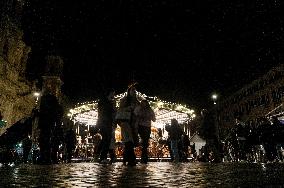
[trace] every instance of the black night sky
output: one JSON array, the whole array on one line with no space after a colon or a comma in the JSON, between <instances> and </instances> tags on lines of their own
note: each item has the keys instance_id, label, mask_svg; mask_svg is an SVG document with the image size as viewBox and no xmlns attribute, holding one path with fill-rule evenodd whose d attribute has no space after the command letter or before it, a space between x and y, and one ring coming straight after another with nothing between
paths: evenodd
<instances>
[{"instance_id":1,"label":"black night sky","mask_svg":"<svg viewBox=\"0 0 284 188\"><path fill-rule=\"evenodd\" d=\"M267 72L270 68L283 62L284 42L284 26L280 11L283 4L280 0L235 1L215 0L105 0L69 1L63 0L41 1L31 0L26 2L25 11L23 18L23 26L25 33L25 42L32 47L32 53L29 60L29 76L34 77L39 76L44 64L44 57L49 54L54 54L62 56L65 66L63 79L64 83L63 88L64 93L79 102L96 99L103 87L114 87L118 93L125 91L128 85L133 79L139 83L137 90L151 96L157 96L162 99L173 102L178 102L198 109L211 105L210 95L214 92L225 96Z\"/></svg>"}]
</instances>

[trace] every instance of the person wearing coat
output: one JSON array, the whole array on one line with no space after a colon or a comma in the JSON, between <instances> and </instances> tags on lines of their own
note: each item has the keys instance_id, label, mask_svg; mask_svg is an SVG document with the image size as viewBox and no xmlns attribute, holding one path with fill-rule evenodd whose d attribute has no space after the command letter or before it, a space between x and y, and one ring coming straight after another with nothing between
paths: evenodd
<instances>
[{"instance_id":1,"label":"person wearing coat","mask_svg":"<svg viewBox=\"0 0 284 188\"><path fill-rule=\"evenodd\" d=\"M123 159L124 164L127 164L126 163L131 166L135 166L136 164L136 156L134 150L138 143L138 132L135 125L136 123L136 117L134 113L134 109L139 105L139 102L136 95L136 89L133 85L128 88L126 96L121 99L120 101L120 105L117 112L116 119L117 122L121 128L121 130L122 140L124 144Z\"/></svg>"},{"instance_id":2,"label":"person wearing coat","mask_svg":"<svg viewBox=\"0 0 284 188\"><path fill-rule=\"evenodd\" d=\"M142 142L141 144L142 146L141 163L145 163L145 165L148 161L148 152L149 142L151 131L151 121L155 122L156 120L155 114L148 101L146 100L142 100L140 104L135 108L134 113L136 116L136 126L138 130L138 133L140 137Z\"/></svg>"}]
</instances>

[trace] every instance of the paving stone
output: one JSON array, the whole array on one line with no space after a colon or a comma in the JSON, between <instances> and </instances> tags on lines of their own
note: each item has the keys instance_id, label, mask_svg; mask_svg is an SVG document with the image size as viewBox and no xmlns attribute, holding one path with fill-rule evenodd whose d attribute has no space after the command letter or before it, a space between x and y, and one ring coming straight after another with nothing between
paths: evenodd
<instances>
[{"instance_id":1,"label":"paving stone","mask_svg":"<svg viewBox=\"0 0 284 188\"><path fill-rule=\"evenodd\" d=\"M284 187L284 163L262 164L238 163L220 163L216 164L206 163L181 163L159 162L151 162L146 165L139 164L134 167L125 166L120 162L110 165L88 162L63 164L51 165L41 165L23 164L12 166L2 165L0 168L0 187L5 187L9 186L16 187Z\"/></svg>"}]
</instances>

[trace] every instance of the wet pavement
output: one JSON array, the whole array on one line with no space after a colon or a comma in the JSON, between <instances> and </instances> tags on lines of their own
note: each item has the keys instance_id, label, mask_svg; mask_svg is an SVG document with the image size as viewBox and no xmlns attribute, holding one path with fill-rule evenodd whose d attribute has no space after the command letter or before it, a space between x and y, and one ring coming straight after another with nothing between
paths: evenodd
<instances>
[{"instance_id":1,"label":"wet pavement","mask_svg":"<svg viewBox=\"0 0 284 188\"><path fill-rule=\"evenodd\" d=\"M221 163L217 164L196 162L188 163L154 162L147 164L138 164L135 167L125 166L120 162L109 165L89 162L83 162L81 163L60 164L52 165L41 165L21 164L12 166L4 165L0 165L0 187L284 187L284 163L278 163L262 164L260 163Z\"/></svg>"}]
</instances>

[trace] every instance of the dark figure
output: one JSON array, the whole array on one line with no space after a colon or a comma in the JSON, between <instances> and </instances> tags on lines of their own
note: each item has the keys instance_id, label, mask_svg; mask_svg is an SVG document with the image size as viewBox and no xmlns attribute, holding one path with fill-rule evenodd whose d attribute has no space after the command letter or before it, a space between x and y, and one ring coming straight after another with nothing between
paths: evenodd
<instances>
[{"instance_id":1,"label":"dark figure","mask_svg":"<svg viewBox=\"0 0 284 188\"><path fill-rule=\"evenodd\" d=\"M21 160L25 163L29 162L28 161L28 157L31 150L32 145L32 141L30 135L27 136L27 137L22 140L23 154L23 160Z\"/></svg>"},{"instance_id":2,"label":"dark figure","mask_svg":"<svg viewBox=\"0 0 284 188\"><path fill-rule=\"evenodd\" d=\"M271 119L271 126L272 124L271 133L272 131L271 138L271 151L273 158L273 160L278 159L282 161L283 159L282 151L281 151L284 145L283 134L283 126L276 116L273 116Z\"/></svg>"},{"instance_id":3,"label":"dark figure","mask_svg":"<svg viewBox=\"0 0 284 188\"><path fill-rule=\"evenodd\" d=\"M276 158L277 154L276 147L273 136L273 127L268 119L264 117L263 119L262 117L262 121L259 128L261 133L260 139L265 151L265 153L266 161L270 161L271 162Z\"/></svg>"},{"instance_id":4,"label":"dark figure","mask_svg":"<svg viewBox=\"0 0 284 188\"><path fill-rule=\"evenodd\" d=\"M62 111L57 99L56 96L53 95L49 93L45 94L41 97L41 99L39 117L38 127L40 131L39 138L40 155L40 159L39 160L40 164L50 164L51 162L51 141L52 131L59 120L62 113Z\"/></svg>"},{"instance_id":5,"label":"dark figure","mask_svg":"<svg viewBox=\"0 0 284 188\"><path fill-rule=\"evenodd\" d=\"M166 142L166 144L168 148L171 160L170 158L171 163L174 159L174 157L171 147L171 141L170 134L169 133L171 128L170 124L166 124L165 126L165 130L168 132L168 136Z\"/></svg>"},{"instance_id":6,"label":"dark figure","mask_svg":"<svg viewBox=\"0 0 284 188\"><path fill-rule=\"evenodd\" d=\"M218 133L217 128L215 124L215 121L213 116L208 110L204 109L201 112L201 123L200 136L204 138L206 140L205 151L205 157L206 161L215 162L221 162L220 153L220 146L218 138Z\"/></svg>"},{"instance_id":7,"label":"dark figure","mask_svg":"<svg viewBox=\"0 0 284 188\"><path fill-rule=\"evenodd\" d=\"M247 126L237 118L235 120L236 124L235 127L236 131L237 143L237 159L240 160L247 160L247 155L249 146L248 145L247 139L249 134L249 130Z\"/></svg>"},{"instance_id":8,"label":"dark figure","mask_svg":"<svg viewBox=\"0 0 284 188\"><path fill-rule=\"evenodd\" d=\"M93 139L94 149L94 160L97 161L99 160L101 152L102 147L100 146L102 146L101 141L102 141L102 137L100 133L96 133L93 138L95 139Z\"/></svg>"},{"instance_id":9,"label":"dark figure","mask_svg":"<svg viewBox=\"0 0 284 188\"><path fill-rule=\"evenodd\" d=\"M140 135L142 142L142 146L141 163L145 163L145 165L148 161L148 152L149 142L151 131L151 121L155 122L156 121L155 114L148 101L146 100L142 100L140 104L135 108L134 113L136 116L137 117L136 122L136 127L138 127L138 134Z\"/></svg>"},{"instance_id":10,"label":"dark figure","mask_svg":"<svg viewBox=\"0 0 284 188\"><path fill-rule=\"evenodd\" d=\"M194 161L195 160L197 159L197 154L195 144L194 142L190 147L191 153Z\"/></svg>"},{"instance_id":11,"label":"dark figure","mask_svg":"<svg viewBox=\"0 0 284 188\"><path fill-rule=\"evenodd\" d=\"M63 130L61 125L60 124L56 124L56 127L55 125L53 132L52 130L51 145L51 159L53 164L57 164L58 163L59 151L59 147L61 143L62 145L63 139Z\"/></svg>"},{"instance_id":12,"label":"dark figure","mask_svg":"<svg viewBox=\"0 0 284 188\"><path fill-rule=\"evenodd\" d=\"M98 120L97 125L100 131L100 133L102 137L101 143L100 162L103 163L107 163L107 157L108 153L109 153L111 161L109 162L114 162L115 158L115 154L113 146L110 150L110 146L112 139L113 136L114 138L113 132L116 127L115 120L114 121L116 110L116 106L114 98L115 94L115 90L110 90L99 100L98 105Z\"/></svg>"},{"instance_id":13,"label":"dark figure","mask_svg":"<svg viewBox=\"0 0 284 188\"><path fill-rule=\"evenodd\" d=\"M180 161L185 162L189 161L188 160L187 158L188 158L190 143L190 141L189 136L184 133L183 133L180 140L179 147L180 147L179 149Z\"/></svg>"},{"instance_id":14,"label":"dark figure","mask_svg":"<svg viewBox=\"0 0 284 188\"><path fill-rule=\"evenodd\" d=\"M128 88L127 93L127 95L123 98L121 99L119 108L116 116L116 120L117 120L121 128L122 141L124 142L123 161L125 165L128 161L128 165L133 166L137 165L136 164L136 156L134 152L135 145L136 147L138 143L138 133L136 125L136 117L134 113L134 109L139 105L139 102L136 95L136 88L132 85ZM120 117L118 116L124 113L124 117Z\"/></svg>"},{"instance_id":15,"label":"dark figure","mask_svg":"<svg viewBox=\"0 0 284 188\"><path fill-rule=\"evenodd\" d=\"M277 117L272 117L272 122L274 133L273 133L277 151L278 159L283 162L284 158L282 150L284 149L284 136L283 138L284 132L284 126Z\"/></svg>"},{"instance_id":16,"label":"dark figure","mask_svg":"<svg viewBox=\"0 0 284 188\"><path fill-rule=\"evenodd\" d=\"M172 157L174 162L178 162L180 161L180 157L179 150L180 149L179 145L181 138L183 134L183 132L177 120L175 119L171 119L171 123L169 127L166 130L168 131L170 143L170 149L172 153Z\"/></svg>"},{"instance_id":17,"label":"dark figure","mask_svg":"<svg viewBox=\"0 0 284 188\"><path fill-rule=\"evenodd\" d=\"M69 163L71 162L72 156L74 151L76 147L77 142L76 135L73 129L71 128L69 128L66 132L64 141L65 139L66 154L67 152L66 157L66 162Z\"/></svg>"}]
</instances>

